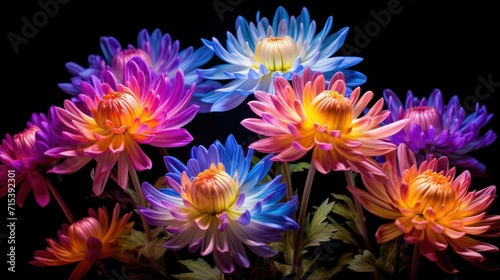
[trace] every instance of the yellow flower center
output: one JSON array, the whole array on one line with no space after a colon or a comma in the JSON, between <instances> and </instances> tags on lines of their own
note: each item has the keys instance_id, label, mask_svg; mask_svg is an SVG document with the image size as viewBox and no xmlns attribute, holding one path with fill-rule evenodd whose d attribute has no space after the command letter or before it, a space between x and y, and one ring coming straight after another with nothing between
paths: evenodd
<instances>
[{"instance_id":1,"label":"yellow flower center","mask_svg":"<svg viewBox=\"0 0 500 280\"><path fill-rule=\"evenodd\" d=\"M419 125L422 131L427 131L430 126L432 125L438 134L442 131L442 125L443 127L442 119L440 114L436 108L424 106L419 107L413 107L409 109L405 112L404 117L410 120L405 127L405 132L409 133L412 126L415 124Z\"/></svg>"},{"instance_id":2,"label":"yellow flower center","mask_svg":"<svg viewBox=\"0 0 500 280\"><path fill-rule=\"evenodd\" d=\"M295 42L292 38L288 36L282 37L269 37L258 41L255 51L255 58L257 63L266 65L264 66L271 71L281 71L285 72L289 70L297 58L300 54L297 46Z\"/></svg>"},{"instance_id":3,"label":"yellow flower center","mask_svg":"<svg viewBox=\"0 0 500 280\"><path fill-rule=\"evenodd\" d=\"M325 90L315 97L311 105L309 116L312 122L318 124L320 128L325 127L329 130L338 130L344 133L349 131L352 123L353 115L353 109L350 100L343 95L335 91Z\"/></svg>"},{"instance_id":4,"label":"yellow flower center","mask_svg":"<svg viewBox=\"0 0 500 280\"><path fill-rule=\"evenodd\" d=\"M123 92L117 92L111 89L110 88L108 94L104 95L98 106L97 110L94 114L94 118L99 126L102 128L111 129L115 128L116 129L126 128L131 126L139 115L139 105L135 96L126 90Z\"/></svg>"},{"instance_id":5,"label":"yellow flower center","mask_svg":"<svg viewBox=\"0 0 500 280\"><path fill-rule=\"evenodd\" d=\"M454 208L455 200L455 193L450 181L450 177L446 177L431 170L429 170L414 178L414 179L409 185L409 198L410 206L414 207L415 211L425 216L425 211L430 208L440 217L452 210Z\"/></svg>"},{"instance_id":6,"label":"yellow flower center","mask_svg":"<svg viewBox=\"0 0 500 280\"><path fill-rule=\"evenodd\" d=\"M127 49L122 51L115 55L113 59L111 67L114 74L118 79L118 80L122 81L123 79L124 69L128 61L132 58L136 56L138 56L144 60L151 68L152 64L152 61L150 56L148 53L141 49Z\"/></svg>"},{"instance_id":7,"label":"yellow flower center","mask_svg":"<svg viewBox=\"0 0 500 280\"><path fill-rule=\"evenodd\" d=\"M38 127L33 125L22 132L14 135L13 140L13 149L15 156L16 154L16 159L21 160L34 156L35 151L34 150L34 145L36 141L36 132L41 129Z\"/></svg>"},{"instance_id":8,"label":"yellow flower center","mask_svg":"<svg viewBox=\"0 0 500 280\"><path fill-rule=\"evenodd\" d=\"M191 185L186 187L186 195L193 205L201 211L208 214L218 214L228 209L236 200L238 190L237 185L227 172L226 174L223 164L219 164L217 167L213 164L207 169L202 172L193 180Z\"/></svg>"}]
</instances>

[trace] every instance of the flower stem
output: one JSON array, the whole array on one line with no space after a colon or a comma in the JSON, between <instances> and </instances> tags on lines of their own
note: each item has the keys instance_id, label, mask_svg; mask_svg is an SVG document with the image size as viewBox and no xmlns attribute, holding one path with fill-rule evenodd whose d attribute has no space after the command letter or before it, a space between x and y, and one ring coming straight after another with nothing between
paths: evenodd
<instances>
[{"instance_id":1,"label":"flower stem","mask_svg":"<svg viewBox=\"0 0 500 280\"><path fill-rule=\"evenodd\" d=\"M293 255L292 273L295 273L296 279L300 279L302 272L302 267L299 263L300 258L302 250L301 246L302 242L303 229L304 227L308 204L313 181L316 169L314 162L311 162L309 170L307 176L300 204L299 216L297 222L300 227L298 232L296 232Z\"/></svg>"},{"instance_id":2,"label":"flower stem","mask_svg":"<svg viewBox=\"0 0 500 280\"><path fill-rule=\"evenodd\" d=\"M67 206L57 190L49 178L45 175L43 175L45 181L47 185L49 190L55 199L69 221L70 223L74 223L76 221L74 217Z\"/></svg>"},{"instance_id":3,"label":"flower stem","mask_svg":"<svg viewBox=\"0 0 500 280\"><path fill-rule=\"evenodd\" d=\"M395 239L395 249L394 266L392 278L392 280L396 280L398 279L399 271L400 256L400 252L401 242L402 236L400 236Z\"/></svg>"},{"instance_id":4,"label":"flower stem","mask_svg":"<svg viewBox=\"0 0 500 280\"><path fill-rule=\"evenodd\" d=\"M108 270L102 261L102 259L101 261L100 259L96 261L102 272L105 278L105 279L110 280L111 278L111 276Z\"/></svg>"},{"instance_id":5,"label":"flower stem","mask_svg":"<svg viewBox=\"0 0 500 280\"><path fill-rule=\"evenodd\" d=\"M410 280L414 280L418 279L417 275L419 266L420 255L419 248L419 243L415 243L414 245L412 259L410 274Z\"/></svg>"},{"instance_id":6,"label":"flower stem","mask_svg":"<svg viewBox=\"0 0 500 280\"><path fill-rule=\"evenodd\" d=\"M366 249L371 250L370 242L369 242L367 230L366 225L364 219L363 209L361 204L358 199L355 197L354 198L355 205L356 209L357 217L357 222L360 232L361 235L365 243ZM345 175L348 186L355 187L355 182L354 175L355 175L352 170L347 170L349 171L345 171Z\"/></svg>"},{"instance_id":7,"label":"flower stem","mask_svg":"<svg viewBox=\"0 0 500 280\"><path fill-rule=\"evenodd\" d=\"M163 157L168 156L169 154L167 149L165 148L159 148L160 153L162 156Z\"/></svg>"},{"instance_id":8,"label":"flower stem","mask_svg":"<svg viewBox=\"0 0 500 280\"><path fill-rule=\"evenodd\" d=\"M128 161L129 167L129 171L136 195L138 199L138 204L142 206L147 207L146 199L145 198L143 194L141 189L140 184L137 173L135 169L132 165L129 159ZM147 241L151 241L152 239L151 230L150 232L149 224L147 223L142 215L139 215L141 219L144 229L147 240Z\"/></svg>"},{"instance_id":9,"label":"flower stem","mask_svg":"<svg viewBox=\"0 0 500 280\"><path fill-rule=\"evenodd\" d=\"M286 201L290 201L291 196L293 195L293 191L291 181L291 174L289 173L288 164L287 162L282 162L282 172L285 180L286 186L286 192L285 197ZM294 212L291 218L295 220L296 217L295 214Z\"/></svg>"},{"instance_id":10,"label":"flower stem","mask_svg":"<svg viewBox=\"0 0 500 280\"><path fill-rule=\"evenodd\" d=\"M288 168L288 163L286 162L282 162L282 171L286 185L286 201L289 201L293 193L292 189L291 182L290 174Z\"/></svg>"}]
</instances>

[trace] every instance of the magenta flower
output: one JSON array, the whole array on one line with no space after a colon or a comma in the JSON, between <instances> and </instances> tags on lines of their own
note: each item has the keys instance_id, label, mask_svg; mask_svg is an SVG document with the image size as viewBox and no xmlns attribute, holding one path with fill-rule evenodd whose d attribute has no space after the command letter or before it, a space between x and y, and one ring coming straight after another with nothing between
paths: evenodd
<instances>
[{"instance_id":1,"label":"magenta flower","mask_svg":"<svg viewBox=\"0 0 500 280\"><path fill-rule=\"evenodd\" d=\"M25 130L12 136L7 134L0 147L0 179L2 183L0 190L0 197L6 196L8 189L9 169L15 174L16 194L16 203L21 208L31 189L33 191L34 197L37 203L43 207L49 203L50 199L50 195L44 177L45 172L58 162L59 159L44 153L49 149L58 146L60 141L53 129L56 123L55 114L55 107L51 106L47 115L33 113L30 122L28 122Z\"/></svg>"},{"instance_id":2,"label":"magenta flower","mask_svg":"<svg viewBox=\"0 0 500 280\"><path fill-rule=\"evenodd\" d=\"M120 84L113 73L109 71L103 71L101 80L94 78L91 83L82 83L82 92L79 96L80 102L78 107L70 100L64 101L64 108L57 108L57 114L63 123L62 134L64 145L50 150L46 154L68 159L51 169L51 172L64 174L73 173L85 165L93 158L97 161L93 186L93 190L96 195L101 194L115 164L117 165L116 178L118 184L123 188L127 187L128 175L130 168L140 171L150 169L152 164L150 158L141 150L140 143L164 148L184 146L192 140L192 136L183 126L193 119L198 110L198 106L190 103L193 92L194 86L186 91L183 72L179 70L172 80L163 74L156 76L142 59L135 57L128 62L124 72L124 83Z\"/></svg>"}]
</instances>

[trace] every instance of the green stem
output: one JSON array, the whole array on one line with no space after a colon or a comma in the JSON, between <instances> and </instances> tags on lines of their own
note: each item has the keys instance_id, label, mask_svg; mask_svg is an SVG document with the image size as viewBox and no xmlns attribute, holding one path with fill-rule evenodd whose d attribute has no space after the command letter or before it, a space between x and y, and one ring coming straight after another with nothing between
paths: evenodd
<instances>
[{"instance_id":1,"label":"green stem","mask_svg":"<svg viewBox=\"0 0 500 280\"><path fill-rule=\"evenodd\" d=\"M309 170L307 176L300 204L299 216L297 222L300 227L298 232L296 233L293 253L294 253L293 259L292 272L296 274L296 279L300 279L302 275L302 265L299 264L302 250L301 246L302 242L303 232L307 210L310 194L312 188L312 184L316 170L314 163L315 162L311 162Z\"/></svg>"},{"instance_id":2,"label":"green stem","mask_svg":"<svg viewBox=\"0 0 500 280\"><path fill-rule=\"evenodd\" d=\"M142 206L147 207L147 203L141 189L140 184L137 173L135 169L132 165L130 161L128 159L130 178L131 176L132 183L138 199L138 204ZM144 229L147 240L147 241L151 241L152 240L152 236L150 231L149 224L147 223L142 215L139 215L141 219Z\"/></svg>"},{"instance_id":3,"label":"green stem","mask_svg":"<svg viewBox=\"0 0 500 280\"><path fill-rule=\"evenodd\" d=\"M290 199L293 194L292 186L291 181L291 175L289 172L288 167L288 163L286 162L282 162L282 165L283 175L285 179L286 187L286 193L285 197L286 201L290 201ZM296 220L296 216L294 212L292 215L292 219Z\"/></svg>"},{"instance_id":4,"label":"green stem","mask_svg":"<svg viewBox=\"0 0 500 280\"><path fill-rule=\"evenodd\" d=\"M286 185L286 201L289 201L293 193L292 187L291 184L291 177L288 168L288 163L286 162L282 162L282 166L283 174Z\"/></svg>"},{"instance_id":5,"label":"green stem","mask_svg":"<svg viewBox=\"0 0 500 280\"><path fill-rule=\"evenodd\" d=\"M417 276L418 272L420 256L419 247L419 243L415 243L417 244L414 244L412 259L410 274L410 280L415 280L419 278Z\"/></svg>"},{"instance_id":6,"label":"green stem","mask_svg":"<svg viewBox=\"0 0 500 280\"><path fill-rule=\"evenodd\" d=\"M395 253L394 264L394 268L393 273L392 280L396 280L398 279L399 271L400 256L400 252L401 242L402 236L400 236L396 238L395 243Z\"/></svg>"},{"instance_id":7,"label":"green stem","mask_svg":"<svg viewBox=\"0 0 500 280\"><path fill-rule=\"evenodd\" d=\"M57 190L56 189L49 178L45 175L43 175L45 181L49 190L61 208L63 212L71 224L75 222L76 221L74 217L67 206Z\"/></svg>"},{"instance_id":8,"label":"green stem","mask_svg":"<svg viewBox=\"0 0 500 280\"><path fill-rule=\"evenodd\" d=\"M357 215L357 221L360 232L361 235L365 243L365 247L371 252L371 248L369 240L366 225L364 219L363 209L361 204L358 199L354 197L355 206ZM355 182L354 175L355 175L352 170L347 170L349 171L345 171L345 175L348 186L355 187Z\"/></svg>"}]
</instances>

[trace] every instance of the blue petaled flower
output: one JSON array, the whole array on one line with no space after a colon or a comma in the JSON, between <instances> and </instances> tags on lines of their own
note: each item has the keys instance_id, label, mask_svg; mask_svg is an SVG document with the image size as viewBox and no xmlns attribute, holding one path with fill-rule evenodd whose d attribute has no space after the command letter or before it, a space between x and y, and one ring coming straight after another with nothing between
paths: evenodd
<instances>
[{"instance_id":1,"label":"blue petaled flower","mask_svg":"<svg viewBox=\"0 0 500 280\"><path fill-rule=\"evenodd\" d=\"M202 38L203 43L211 49L216 55L227 63L218 65L212 68L197 70L205 78L213 80L231 80L226 84L209 93L201 100L213 104L210 111L225 111L235 108L257 89L272 94L274 93L273 77L281 76L290 81L293 74L300 73L305 67L310 67L313 72L320 71L325 75L325 80L329 80L334 73L342 71L345 76L349 94L351 89L366 82L366 77L360 72L346 69L362 61L360 57L337 56L332 58L333 54L341 48L348 33L348 27L344 27L333 34L329 35L334 19L330 16L327 20L322 30L316 34L316 22L310 18L308 10L304 8L298 17L290 16L284 8L280 6L276 11L271 23L266 17L260 18L260 11L256 17L256 24L249 22L243 17L239 16L236 21L236 36L228 32L227 37L226 50L215 37L210 41Z\"/></svg>"},{"instance_id":2,"label":"blue petaled flower","mask_svg":"<svg viewBox=\"0 0 500 280\"><path fill-rule=\"evenodd\" d=\"M212 253L216 264L223 273L231 273L234 269L233 259L238 266L249 267L250 263L243 244L256 254L263 257L271 257L277 253L269 248L266 243L280 241L282 233L288 230L298 230L298 224L290 217L297 209L298 200L296 196L287 202L280 202L286 191L286 187L281 181L281 175L267 181L262 181L272 166L271 155L265 157L252 167L253 150L249 149L245 157L242 147L238 145L234 137L230 134L224 145L218 141L206 148L202 146L191 148L191 157L186 165L170 155L164 158L168 171L166 178L168 187L158 190L148 183L143 183L142 190L152 208L138 208L148 224L162 226L175 236L165 242L166 249L178 250L188 245L191 254L199 250L203 256Z\"/></svg>"},{"instance_id":3,"label":"blue petaled flower","mask_svg":"<svg viewBox=\"0 0 500 280\"><path fill-rule=\"evenodd\" d=\"M180 51L180 44L178 40L173 41L169 34L164 34L157 28L150 34L145 28L139 32L137 42L137 47L129 44L125 50L116 38L104 36L100 38L100 45L104 56L92 54L88 56L89 67L86 68L74 62L68 62L65 67L73 76L70 83L60 83L59 87L67 93L75 96L82 92L80 86L82 82L90 82L93 75L99 78L104 70L108 70L112 72L119 81L122 81L123 73L126 64L132 57L137 56L141 57L153 70L158 75L163 74L170 79L174 78L178 70L183 70L186 89L189 89L193 84L197 85L191 102L200 106L200 112L209 112L209 104L199 101L203 94L212 90L220 86L220 83L202 78L194 71L209 61L213 56L213 52L205 46L195 49L191 46Z\"/></svg>"},{"instance_id":4,"label":"blue petaled flower","mask_svg":"<svg viewBox=\"0 0 500 280\"><path fill-rule=\"evenodd\" d=\"M485 165L479 162L468 153L491 144L498 137L491 129L481 135L481 130L489 121L493 115L487 113L486 107L476 104L476 110L467 116L464 108L460 104L458 96L453 96L447 105L443 103L442 92L436 88L431 94L428 99L415 97L411 91L407 92L405 105L391 89L387 89L382 93L391 113L384 122L391 123L406 118L410 120L402 130L390 137L395 144L405 143L417 157L419 164L432 153L438 157L446 156L452 165L468 170L472 173L479 173L485 171Z\"/></svg>"}]
</instances>

